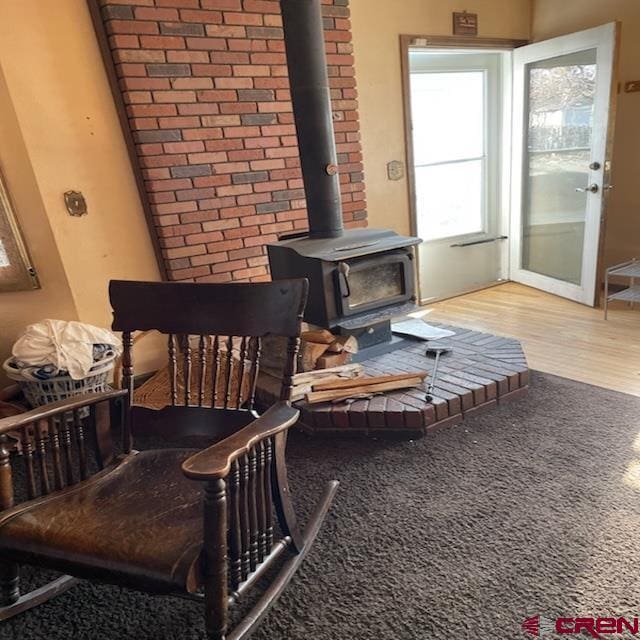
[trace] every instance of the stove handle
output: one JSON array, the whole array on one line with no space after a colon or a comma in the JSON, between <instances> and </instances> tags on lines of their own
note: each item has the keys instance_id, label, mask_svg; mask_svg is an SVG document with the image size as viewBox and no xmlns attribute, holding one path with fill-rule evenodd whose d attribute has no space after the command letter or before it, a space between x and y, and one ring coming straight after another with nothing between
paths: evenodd
<instances>
[{"instance_id":1,"label":"stove handle","mask_svg":"<svg viewBox=\"0 0 640 640\"><path fill-rule=\"evenodd\" d=\"M349 282L348 278L350 270L350 266L345 262L338 262L338 279L340 292L343 298L348 298L351 294Z\"/></svg>"}]
</instances>

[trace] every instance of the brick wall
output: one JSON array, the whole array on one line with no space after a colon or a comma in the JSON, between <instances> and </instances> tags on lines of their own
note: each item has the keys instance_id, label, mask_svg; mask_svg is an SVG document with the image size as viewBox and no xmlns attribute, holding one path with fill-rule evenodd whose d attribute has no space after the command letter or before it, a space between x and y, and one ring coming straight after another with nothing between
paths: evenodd
<instances>
[{"instance_id":1,"label":"brick wall","mask_svg":"<svg viewBox=\"0 0 640 640\"><path fill-rule=\"evenodd\" d=\"M307 228L305 202L287 72L278 0L100 0L102 16L136 148L136 157L144 178L145 190L169 279L215 282L246 280L257 281L269 279L265 244L275 241L278 235ZM322 0L345 223L346 227L366 226L366 209L348 0Z\"/></svg>"}]
</instances>

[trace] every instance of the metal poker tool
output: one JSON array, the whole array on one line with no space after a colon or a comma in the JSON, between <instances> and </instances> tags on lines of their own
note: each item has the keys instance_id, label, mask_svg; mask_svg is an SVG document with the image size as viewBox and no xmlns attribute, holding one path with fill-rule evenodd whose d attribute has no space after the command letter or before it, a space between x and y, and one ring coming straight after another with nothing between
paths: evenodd
<instances>
[{"instance_id":1,"label":"metal poker tool","mask_svg":"<svg viewBox=\"0 0 640 640\"><path fill-rule=\"evenodd\" d=\"M438 367L441 354L449 352L451 350L449 346L435 344L437 345L427 347L426 355L429 356L435 357L434 367L426 393L426 402L432 402L433 398L433 393L437 379Z\"/></svg>"}]
</instances>

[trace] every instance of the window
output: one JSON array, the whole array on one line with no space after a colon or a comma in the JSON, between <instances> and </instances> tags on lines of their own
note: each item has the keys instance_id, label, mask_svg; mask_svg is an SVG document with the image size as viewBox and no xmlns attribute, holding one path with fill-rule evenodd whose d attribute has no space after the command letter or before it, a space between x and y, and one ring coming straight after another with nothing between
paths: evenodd
<instances>
[{"instance_id":1,"label":"window","mask_svg":"<svg viewBox=\"0 0 640 640\"><path fill-rule=\"evenodd\" d=\"M2 176L0 174L0 291L12 291L33 289L38 287L38 282L29 260L23 240L18 227Z\"/></svg>"},{"instance_id":2,"label":"window","mask_svg":"<svg viewBox=\"0 0 640 640\"><path fill-rule=\"evenodd\" d=\"M487 233L488 208L496 208L498 177L494 160L499 154L499 134L490 113L493 106L499 112L500 106L490 101L499 99L499 54L447 53L417 50L410 52L410 83L416 207L419 234L425 241Z\"/></svg>"},{"instance_id":3,"label":"window","mask_svg":"<svg viewBox=\"0 0 640 640\"><path fill-rule=\"evenodd\" d=\"M593 136L596 86L596 48L526 64L528 82L527 93L528 120L524 148L524 182L522 208L522 269L581 286L587 210L587 193L581 190L589 183Z\"/></svg>"}]
</instances>

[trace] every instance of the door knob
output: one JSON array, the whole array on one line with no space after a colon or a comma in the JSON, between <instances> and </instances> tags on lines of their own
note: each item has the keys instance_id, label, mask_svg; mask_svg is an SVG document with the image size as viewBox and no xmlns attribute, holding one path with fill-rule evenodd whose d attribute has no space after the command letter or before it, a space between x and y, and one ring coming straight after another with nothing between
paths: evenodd
<instances>
[{"instance_id":1,"label":"door knob","mask_svg":"<svg viewBox=\"0 0 640 640\"><path fill-rule=\"evenodd\" d=\"M588 192L595 193L593 194L598 193L599 189L598 184L594 183L585 188L576 188L576 192L581 192L585 193Z\"/></svg>"}]
</instances>

